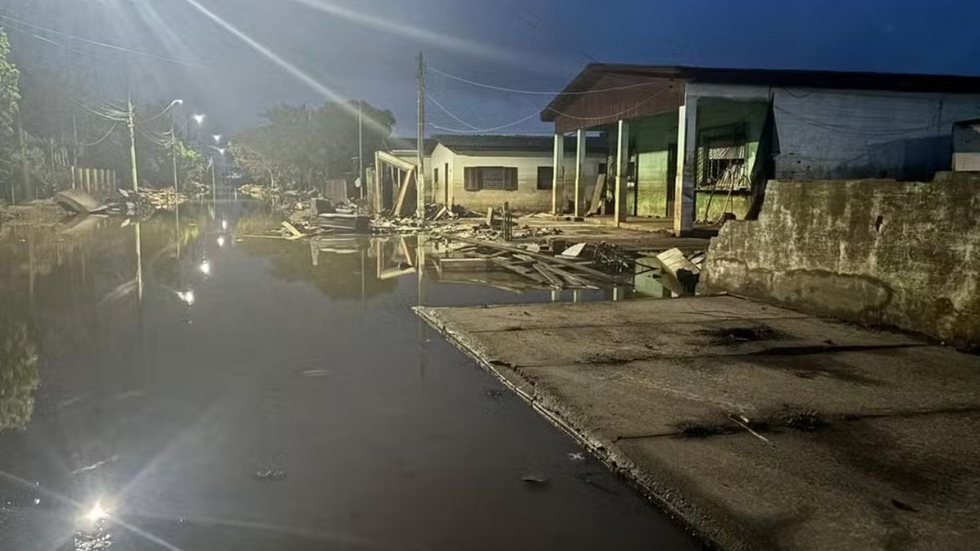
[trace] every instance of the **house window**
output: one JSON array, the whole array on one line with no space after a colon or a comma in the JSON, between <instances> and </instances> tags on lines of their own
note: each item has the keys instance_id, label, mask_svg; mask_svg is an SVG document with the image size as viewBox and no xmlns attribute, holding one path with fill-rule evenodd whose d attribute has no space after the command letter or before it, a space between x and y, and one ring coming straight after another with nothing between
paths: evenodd
<instances>
[{"instance_id":1,"label":"house window","mask_svg":"<svg viewBox=\"0 0 980 551\"><path fill-rule=\"evenodd\" d=\"M539 166L537 170L537 190L550 190L553 186L554 168L551 166Z\"/></svg>"},{"instance_id":2,"label":"house window","mask_svg":"<svg viewBox=\"0 0 980 551\"><path fill-rule=\"evenodd\" d=\"M697 173L697 185L702 188L727 190L732 189L748 189L748 180L746 173L746 144L744 128L740 125L729 126L707 129L701 132L698 151Z\"/></svg>"},{"instance_id":3,"label":"house window","mask_svg":"<svg viewBox=\"0 0 980 551\"><path fill-rule=\"evenodd\" d=\"M607 163L599 163L598 166L598 172L596 172L600 175L604 175L607 174Z\"/></svg>"},{"instance_id":4,"label":"house window","mask_svg":"<svg viewBox=\"0 0 980 551\"><path fill-rule=\"evenodd\" d=\"M517 167L466 167L464 170L464 189L467 191L490 190L517 190Z\"/></svg>"}]
</instances>

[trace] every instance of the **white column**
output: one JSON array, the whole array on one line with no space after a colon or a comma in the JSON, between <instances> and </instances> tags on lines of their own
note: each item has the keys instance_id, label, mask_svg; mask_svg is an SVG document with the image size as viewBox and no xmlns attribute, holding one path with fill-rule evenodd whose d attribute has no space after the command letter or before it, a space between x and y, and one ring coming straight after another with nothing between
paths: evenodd
<instances>
[{"instance_id":1,"label":"white column","mask_svg":"<svg viewBox=\"0 0 980 551\"><path fill-rule=\"evenodd\" d=\"M563 207L563 187L564 165L564 134L556 133L554 137L553 164L552 208L553 215L560 215Z\"/></svg>"},{"instance_id":2,"label":"white column","mask_svg":"<svg viewBox=\"0 0 980 551\"><path fill-rule=\"evenodd\" d=\"M679 109L677 170L676 174L673 222L675 235L679 236L692 230L695 217L697 145L697 97L687 96L684 106Z\"/></svg>"},{"instance_id":3,"label":"white column","mask_svg":"<svg viewBox=\"0 0 980 551\"><path fill-rule=\"evenodd\" d=\"M576 155L574 197L574 216L577 217L581 216L581 207L583 203L582 190L584 187L584 176L583 172L586 154L586 137L584 129L578 129L576 136Z\"/></svg>"},{"instance_id":4,"label":"white column","mask_svg":"<svg viewBox=\"0 0 980 551\"><path fill-rule=\"evenodd\" d=\"M619 120L617 126L616 174L615 181L615 210L614 208L616 224L618 226L626 220L626 204L629 156L629 123L624 120Z\"/></svg>"}]
</instances>

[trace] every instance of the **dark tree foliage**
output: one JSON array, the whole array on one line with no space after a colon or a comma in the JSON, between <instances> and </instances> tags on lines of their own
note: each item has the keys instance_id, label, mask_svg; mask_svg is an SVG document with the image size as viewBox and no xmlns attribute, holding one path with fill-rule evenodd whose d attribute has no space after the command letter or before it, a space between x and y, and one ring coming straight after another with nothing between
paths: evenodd
<instances>
[{"instance_id":1,"label":"dark tree foliage","mask_svg":"<svg viewBox=\"0 0 980 551\"><path fill-rule=\"evenodd\" d=\"M238 165L256 180L293 188L311 188L328 179L345 178L352 180L357 175L358 135L358 102L354 101L347 104L328 103L316 109L303 106L278 105L267 110L263 115L266 124L239 133L232 138L230 150ZM361 102L363 122L363 146L365 165L369 164L376 150L382 149L394 126L395 119L392 113Z\"/></svg>"}]
</instances>

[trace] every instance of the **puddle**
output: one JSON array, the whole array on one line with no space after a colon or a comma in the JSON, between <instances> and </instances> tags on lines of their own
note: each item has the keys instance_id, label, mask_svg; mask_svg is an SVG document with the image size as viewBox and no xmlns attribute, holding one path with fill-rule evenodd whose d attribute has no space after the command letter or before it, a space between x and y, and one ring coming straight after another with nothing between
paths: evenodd
<instances>
[{"instance_id":1,"label":"puddle","mask_svg":"<svg viewBox=\"0 0 980 551\"><path fill-rule=\"evenodd\" d=\"M77 512L52 504L109 499L121 519L180 549L317 550L338 542L351 548L456 550L478 540L480 549L534 548L643 550L697 548L685 533L614 478L601 478L602 491L581 491L599 478L575 479L582 462L564 455L576 445L522 402L493 391L498 383L412 313L411 306L627 299L637 295L627 289L556 291L524 287L507 278L478 281L446 280L422 266L433 248L409 239L346 239L290 242L241 237L281 220L245 203L219 203L213 217L205 204L182 207L179 221L169 212L123 228L115 218L44 229L12 228L0 242L0 466L0 495L51 495L39 505L0 511L0 549L38 551L63 534ZM113 532L112 549L148 547L142 536ZM548 481L546 491L532 492L518 478L527 472ZM100 549L111 543L97 538L78 543L82 548ZM559 458L541 467L540 458Z\"/></svg>"}]
</instances>

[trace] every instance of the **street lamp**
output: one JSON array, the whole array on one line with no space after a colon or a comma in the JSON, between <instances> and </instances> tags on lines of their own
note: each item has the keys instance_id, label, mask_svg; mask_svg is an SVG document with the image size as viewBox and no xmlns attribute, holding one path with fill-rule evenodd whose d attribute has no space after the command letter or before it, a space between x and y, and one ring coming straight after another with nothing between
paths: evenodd
<instances>
[{"instance_id":1,"label":"street lamp","mask_svg":"<svg viewBox=\"0 0 980 551\"><path fill-rule=\"evenodd\" d=\"M206 115L204 114L196 114L192 116L193 120L200 126L203 125L204 120L206 119Z\"/></svg>"},{"instance_id":2,"label":"street lamp","mask_svg":"<svg viewBox=\"0 0 980 551\"><path fill-rule=\"evenodd\" d=\"M221 140L223 136L220 134L216 134L212 136L213 139L216 144L220 144Z\"/></svg>"}]
</instances>

